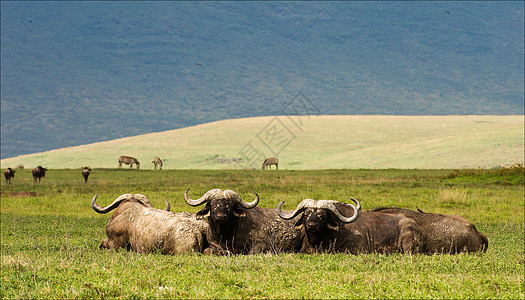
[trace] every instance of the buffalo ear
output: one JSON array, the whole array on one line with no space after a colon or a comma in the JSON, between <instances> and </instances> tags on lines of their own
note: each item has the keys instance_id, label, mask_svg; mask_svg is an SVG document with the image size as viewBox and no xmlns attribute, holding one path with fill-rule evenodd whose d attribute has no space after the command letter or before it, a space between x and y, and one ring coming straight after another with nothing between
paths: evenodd
<instances>
[{"instance_id":1,"label":"buffalo ear","mask_svg":"<svg viewBox=\"0 0 525 300\"><path fill-rule=\"evenodd\" d=\"M203 219L210 216L210 207L207 205L195 215L198 220Z\"/></svg>"},{"instance_id":2,"label":"buffalo ear","mask_svg":"<svg viewBox=\"0 0 525 300\"><path fill-rule=\"evenodd\" d=\"M301 227L304 223L304 214L296 221L295 226L296 227Z\"/></svg>"},{"instance_id":3,"label":"buffalo ear","mask_svg":"<svg viewBox=\"0 0 525 300\"><path fill-rule=\"evenodd\" d=\"M243 210L238 208L234 208L233 211L234 216L239 217L246 217L246 212Z\"/></svg>"}]
</instances>

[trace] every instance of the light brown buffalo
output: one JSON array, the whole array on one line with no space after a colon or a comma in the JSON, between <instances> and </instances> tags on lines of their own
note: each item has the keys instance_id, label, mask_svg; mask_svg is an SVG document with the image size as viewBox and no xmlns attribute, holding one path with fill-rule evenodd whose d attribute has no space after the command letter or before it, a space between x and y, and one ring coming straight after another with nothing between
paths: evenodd
<instances>
[{"instance_id":1,"label":"light brown buffalo","mask_svg":"<svg viewBox=\"0 0 525 300\"><path fill-rule=\"evenodd\" d=\"M169 212L169 202L165 210L155 209L145 195L137 194L123 194L106 207L99 206L96 202L97 194L92 200L92 207L95 212L104 214L116 208L106 227L107 238L101 242L100 248L118 249L123 248L141 253L159 251L163 254L175 254L187 252L202 252L207 247L206 232L209 224L202 220L197 220L195 214Z\"/></svg>"}]
</instances>

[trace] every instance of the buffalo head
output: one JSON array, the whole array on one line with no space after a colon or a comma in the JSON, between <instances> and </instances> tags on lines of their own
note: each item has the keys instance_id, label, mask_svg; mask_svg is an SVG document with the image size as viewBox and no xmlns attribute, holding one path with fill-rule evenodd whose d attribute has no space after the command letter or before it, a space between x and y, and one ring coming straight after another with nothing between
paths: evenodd
<instances>
[{"instance_id":1,"label":"buffalo head","mask_svg":"<svg viewBox=\"0 0 525 300\"><path fill-rule=\"evenodd\" d=\"M286 213L281 210L281 207L285 201L281 201L278 205L277 210L280 217L284 219L291 219L300 214L303 213L300 219L296 222L296 226L304 225L306 232L311 233L319 233L325 231L326 229L338 231L341 223L350 223L355 221L358 217L359 211L361 208L359 201L355 199L351 198L357 205L357 207L351 204L346 204L353 209L353 215L350 217L344 217L334 204L339 202L331 200L322 200L316 201L312 199L306 199L301 202L293 212Z\"/></svg>"},{"instance_id":2,"label":"buffalo head","mask_svg":"<svg viewBox=\"0 0 525 300\"><path fill-rule=\"evenodd\" d=\"M254 201L250 202L246 202L235 192L231 190L212 189L207 192L201 197L195 200L190 198L188 194L189 188L184 192L184 198L187 204L191 206L199 206L203 204L207 205L197 213L197 218L202 219L208 217L209 223L214 225L214 227L219 233L223 231L223 227L232 222L234 218L241 218L246 217L246 213L245 209L251 209L257 206L259 202L259 197L257 193L255 193L256 197Z\"/></svg>"}]
</instances>

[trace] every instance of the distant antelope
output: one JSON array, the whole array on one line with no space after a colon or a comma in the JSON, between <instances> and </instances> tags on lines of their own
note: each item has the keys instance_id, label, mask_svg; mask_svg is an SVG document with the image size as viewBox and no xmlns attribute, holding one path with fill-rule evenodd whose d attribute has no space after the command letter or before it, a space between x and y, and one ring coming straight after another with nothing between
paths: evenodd
<instances>
[{"instance_id":1,"label":"distant antelope","mask_svg":"<svg viewBox=\"0 0 525 300\"><path fill-rule=\"evenodd\" d=\"M267 166L270 170L271 169L271 165L275 165L277 170L278 170L278 166L279 162L278 158L272 157L274 158L269 158L265 159L265 160L262 165L262 170L265 170Z\"/></svg>"},{"instance_id":2,"label":"distant antelope","mask_svg":"<svg viewBox=\"0 0 525 300\"><path fill-rule=\"evenodd\" d=\"M159 170L162 170L163 163L161 159L158 157L156 155L152 161L153 165L154 163L154 167L155 171L157 169L157 165L159 165Z\"/></svg>"},{"instance_id":3,"label":"distant antelope","mask_svg":"<svg viewBox=\"0 0 525 300\"><path fill-rule=\"evenodd\" d=\"M122 163L127 164L125 165L130 165L130 168L132 168L134 163L135 164L136 164L137 169L141 168L140 167L140 163L136 158L128 156L120 156L119 159L119 167L122 167Z\"/></svg>"}]
</instances>

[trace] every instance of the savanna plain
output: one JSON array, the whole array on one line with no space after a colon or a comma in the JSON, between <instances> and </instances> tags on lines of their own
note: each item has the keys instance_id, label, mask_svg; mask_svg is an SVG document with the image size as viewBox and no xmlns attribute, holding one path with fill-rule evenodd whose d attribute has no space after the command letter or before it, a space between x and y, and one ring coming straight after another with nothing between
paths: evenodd
<instances>
[{"instance_id":1,"label":"savanna plain","mask_svg":"<svg viewBox=\"0 0 525 300\"><path fill-rule=\"evenodd\" d=\"M34 183L29 169L17 170L12 184L1 183L1 298L89 299L114 298L136 299L167 298L215 298L350 299L354 298L397 299L524 299L524 168L520 164L512 167L489 170L482 169L442 170L277 170L172 170L102 169L94 168L87 184L83 182L80 169L50 169L40 185ZM100 215L91 210L90 201L97 193L99 205L107 205L124 192L145 194L156 208L163 208L165 199L169 201L173 211L197 212L199 208L188 206L183 199L183 192L190 187L192 196L202 194L213 188L232 189L249 201L258 192L262 207L276 207L280 201L286 201L284 209L291 209L305 198L330 199L346 202L352 197L359 199L363 210L392 206L414 209L418 206L424 211L464 216L489 238L489 247L486 253L450 255L427 255L269 254L218 257L192 253L170 256L158 253L140 254L123 250L99 250L98 246L105 235L105 226L112 213Z\"/></svg>"}]
</instances>

